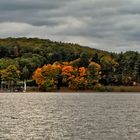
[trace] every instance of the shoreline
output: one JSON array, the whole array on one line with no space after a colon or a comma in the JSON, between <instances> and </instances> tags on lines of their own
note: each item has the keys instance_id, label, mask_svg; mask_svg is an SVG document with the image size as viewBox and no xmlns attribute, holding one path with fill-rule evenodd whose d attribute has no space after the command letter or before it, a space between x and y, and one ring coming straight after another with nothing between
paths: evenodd
<instances>
[{"instance_id":1,"label":"shoreline","mask_svg":"<svg viewBox=\"0 0 140 140\"><path fill-rule=\"evenodd\" d=\"M69 89L66 87L61 87L60 90L54 89L47 91L39 91L38 88L27 88L27 91L26 92L18 91L0 91L0 93L140 93L140 86L105 86L101 87L97 89L77 90Z\"/></svg>"}]
</instances>

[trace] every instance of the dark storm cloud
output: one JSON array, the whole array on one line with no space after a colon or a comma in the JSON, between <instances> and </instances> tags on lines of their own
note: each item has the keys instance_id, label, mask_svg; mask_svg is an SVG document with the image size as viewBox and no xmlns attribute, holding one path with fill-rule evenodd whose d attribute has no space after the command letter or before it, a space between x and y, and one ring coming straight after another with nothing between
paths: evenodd
<instances>
[{"instance_id":1,"label":"dark storm cloud","mask_svg":"<svg viewBox=\"0 0 140 140\"><path fill-rule=\"evenodd\" d=\"M4 22L8 21L15 22L21 22L28 23L34 25L42 25L51 24L54 22L49 19L49 18L53 16L57 17L54 15L56 10L57 13L57 9L61 9L64 5L65 7L65 2L64 0L60 0L59 2L56 0L14 0L8 1L10 0L5 0L1 2L0 3L0 22Z\"/></svg>"},{"instance_id":2,"label":"dark storm cloud","mask_svg":"<svg viewBox=\"0 0 140 140\"><path fill-rule=\"evenodd\" d=\"M28 10L32 11L34 9L40 10L43 9L54 9L62 6L65 2L65 0L59 0L61 1L55 0L12 0L8 1L10 0L6 0L2 1L2 0L0 1L1 5L0 3L0 9L6 11L4 10L8 11L7 10L11 11L14 10L12 11L19 10Z\"/></svg>"},{"instance_id":3,"label":"dark storm cloud","mask_svg":"<svg viewBox=\"0 0 140 140\"><path fill-rule=\"evenodd\" d=\"M140 51L140 46L139 48L140 40L139 41L140 33L140 0L69 0L9 0L0 1L0 31L1 29L0 37L14 36L16 37L21 36L34 37L49 38L55 40L73 42L79 43L83 45L87 45L101 49L112 51L119 51L134 50Z\"/></svg>"}]
</instances>

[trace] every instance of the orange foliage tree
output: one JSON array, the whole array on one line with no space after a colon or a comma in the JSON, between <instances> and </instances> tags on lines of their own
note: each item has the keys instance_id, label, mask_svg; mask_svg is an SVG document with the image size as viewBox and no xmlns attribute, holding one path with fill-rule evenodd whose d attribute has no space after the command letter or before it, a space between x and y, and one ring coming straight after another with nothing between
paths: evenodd
<instances>
[{"instance_id":1,"label":"orange foliage tree","mask_svg":"<svg viewBox=\"0 0 140 140\"><path fill-rule=\"evenodd\" d=\"M55 88L55 85L56 81L55 76L59 74L63 77L63 84L64 82L66 86L67 84L69 88L74 89L90 89L94 87L96 83L97 84L98 84L98 80L99 76L100 66L96 63L92 63L88 68L82 67L79 68L71 66L68 62L64 62L61 64L57 62L52 65L51 64L45 65L41 68L37 68L34 73L33 76L33 78L36 82L40 88L48 90L50 88Z\"/></svg>"},{"instance_id":2,"label":"orange foliage tree","mask_svg":"<svg viewBox=\"0 0 140 140\"><path fill-rule=\"evenodd\" d=\"M44 90L49 90L53 88L55 88L55 76L60 73L61 69L61 65L57 64L52 65L50 64L46 65L45 65L41 68L37 68L34 73L32 77L33 77L34 81L35 80L39 87L40 88Z\"/></svg>"}]
</instances>

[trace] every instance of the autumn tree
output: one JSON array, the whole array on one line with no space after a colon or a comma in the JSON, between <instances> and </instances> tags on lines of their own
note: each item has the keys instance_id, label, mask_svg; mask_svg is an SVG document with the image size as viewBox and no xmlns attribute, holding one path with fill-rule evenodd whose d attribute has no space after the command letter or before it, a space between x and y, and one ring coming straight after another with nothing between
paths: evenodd
<instances>
[{"instance_id":1,"label":"autumn tree","mask_svg":"<svg viewBox=\"0 0 140 140\"><path fill-rule=\"evenodd\" d=\"M10 89L10 86L13 85L15 84L13 83L17 83L15 82L19 79L20 75L20 72L17 68L17 67L13 65L9 65L6 69L1 70L1 80L7 82L8 86L8 89Z\"/></svg>"}]
</instances>

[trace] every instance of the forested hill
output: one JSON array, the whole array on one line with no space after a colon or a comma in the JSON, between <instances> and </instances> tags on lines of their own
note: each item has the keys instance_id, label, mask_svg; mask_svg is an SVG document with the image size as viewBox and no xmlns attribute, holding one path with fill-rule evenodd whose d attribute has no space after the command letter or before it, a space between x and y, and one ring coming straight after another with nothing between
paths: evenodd
<instances>
[{"instance_id":1,"label":"forested hill","mask_svg":"<svg viewBox=\"0 0 140 140\"><path fill-rule=\"evenodd\" d=\"M51 41L48 39L28 38L8 38L4 39L0 39L0 58L2 62L5 58L6 59L10 62L2 63L1 61L1 68L4 67L4 68L7 67L3 65L10 65L8 64L11 63L18 63L19 67L20 65L20 69L25 65L26 65L32 73L35 69L36 68L41 66L45 64L51 63L51 64L56 61L72 61L79 58L82 53L86 53L86 55L90 58L94 57L98 57L99 58L96 59L100 59L99 57L106 56L109 56L110 58L110 54L107 52L94 49L88 47L84 47L77 44L69 43L55 42Z\"/></svg>"},{"instance_id":2,"label":"forested hill","mask_svg":"<svg viewBox=\"0 0 140 140\"><path fill-rule=\"evenodd\" d=\"M90 55L97 53L100 55L109 55L109 53L105 51L100 50L91 48L89 47L81 46L78 44L71 43L67 43L52 41L48 39L30 38L7 38L5 39L0 39L0 50L1 54L0 57L6 57L13 58L21 56L26 56L27 58L27 55L39 54L46 57L46 53L48 55L54 55L52 54L59 56L58 58L64 60L71 60L74 55L76 55L76 56L83 52L85 52L89 54ZM71 59L70 57L71 55Z\"/></svg>"},{"instance_id":3,"label":"forested hill","mask_svg":"<svg viewBox=\"0 0 140 140\"><path fill-rule=\"evenodd\" d=\"M62 62L74 62L78 66L82 66L86 67L86 62L84 61L81 63L77 64L79 58L85 58L81 60L87 59L89 61L93 61L97 63L101 66L101 69L102 75L109 75L116 76L118 79L120 75L124 75L135 78L139 75L140 68L139 67L140 53L131 51L123 53L118 54L95 49L89 47L81 46L77 44L69 43L55 42L48 39L28 38L8 38L4 39L0 39L0 70L2 69L6 69L9 65L13 65L17 67L21 72L26 65L29 70L30 76L31 76L33 72L37 67L41 67L45 64L52 64L57 61Z\"/></svg>"}]
</instances>

